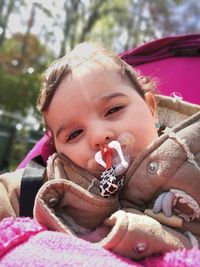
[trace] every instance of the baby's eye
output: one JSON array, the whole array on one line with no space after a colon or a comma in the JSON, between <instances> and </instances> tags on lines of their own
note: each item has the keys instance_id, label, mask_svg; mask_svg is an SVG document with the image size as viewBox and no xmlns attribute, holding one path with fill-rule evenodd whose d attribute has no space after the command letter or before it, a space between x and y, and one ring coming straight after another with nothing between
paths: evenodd
<instances>
[{"instance_id":1,"label":"baby's eye","mask_svg":"<svg viewBox=\"0 0 200 267\"><path fill-rule=\"evenodd\" d=\"M78 129L80 130L75 130L75 131L71 133L67 139L67 142L69 142L77 138L83 131L82 129Z\"/></svg>"},{"instance_id":2,"label":"baby's eye","mask_svg":"<svg viewBox=\"0 0 200 267\"><path fill-rule=\"evenodd\" d=\"M111 108L106 112L105 117L112 114L117 112L124 108L124 106L116 106Z\"/></svg>"}]
</instances>

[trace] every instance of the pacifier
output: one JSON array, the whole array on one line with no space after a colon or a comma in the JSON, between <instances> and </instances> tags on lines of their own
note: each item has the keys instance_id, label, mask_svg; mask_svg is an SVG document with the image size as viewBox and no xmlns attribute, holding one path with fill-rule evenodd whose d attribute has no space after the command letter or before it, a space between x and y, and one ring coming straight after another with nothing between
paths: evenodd
<instances>
[{"instance_id":1,"label":"pacifier","mask_svg":"<svg viewBox=\"0 0 200 267\"><path fill-rule=\"evenodd\" d=\"M120 143L117 141L112 141L108 144L106 144L102 145L100 151L98 151L95 155L95 161L99 164L106 170L102 172L100 182L100 192L103 197L107 197L113 194L123 185L124 179L124 178L117 179L117 175L118 176L125 172L129 165L129 163L125 160L121 147ZM118 163L114 164L115 159L117 154Z\"/></svg>"}]
</instances>

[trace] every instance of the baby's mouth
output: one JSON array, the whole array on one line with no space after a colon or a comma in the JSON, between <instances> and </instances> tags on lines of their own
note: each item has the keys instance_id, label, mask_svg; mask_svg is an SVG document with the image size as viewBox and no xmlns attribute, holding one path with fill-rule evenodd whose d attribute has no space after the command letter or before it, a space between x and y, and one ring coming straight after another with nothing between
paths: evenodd
<instances>
[{"instance_id":1,"label":"baby's mouth","mask_svg":"<svg viewBox=\"0 0 200 267\"><path fill-rule=\"evenodd\" d=\"M118 141L111 141L108 145L107 143L108 148L110 148L112 152L112 167L114 167L116 176L122 175L129 167L133 160L132 157L133 149L134 143L135 145L135 140L131 134L127 133L122 133L124 134L121 134L117 140ZM94 158L89 160L88 163L88 170L92 172L94 176L99 177L104 170L108 169L108 166L106 167L105 157L103 157L102 153L102 149L96 153Z\"/></svg>"},{"instance_id":2,"label":"baby's mouth","mask_svg":"<svg viewBox=\"0 0 200 267\"><path fill-rule=\"evenodd\" d=\"M117 176L121 174L126 171L129 165L129 164L124 157L120 143L117 141L112 141L108 144L104 144L106 145L102 146L101 150L96 153L95 156L95 161L102 166L107 170L111 168L112 167L114 167L115 171L115 175ZM114 157L113 155L114 153Z\"/></svg>"}]
</instances>

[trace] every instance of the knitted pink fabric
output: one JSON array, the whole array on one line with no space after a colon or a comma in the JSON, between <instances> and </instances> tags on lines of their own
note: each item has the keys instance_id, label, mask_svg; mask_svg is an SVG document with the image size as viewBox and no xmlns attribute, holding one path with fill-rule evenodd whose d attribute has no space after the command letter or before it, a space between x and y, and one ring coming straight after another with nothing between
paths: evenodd
<instances>
[{"instance_id":1,"label":"knitted pink fabric","mask_svg":"<svg viewBox=\"0 0 200 267\"><path fill-rule=\"evenodd\" d=\"M143 261L144 265L144 267L199 267L200 265L200 250L196 249L188 250L182 250L169 252L163 255L155 257L150 257Z\"/></svg>"},{"instance_id":2,"label":"knitted pink fabric","mask_svg":"<svg viewBox=\"0 0 200 267\"><path fill-rule=\"evenodd\" d=\"M1 257L7 252L15 246L26 241L29 237L38 233L45 230L45 228L33 220L31 220L28 218L19 219L15 219L11 217L12 218L8 218L4 219L0 225L0 257Z\"/></svg>"},{"instance_id":3,"label":"knitted pink fabric","mask_svg":"<svg viewBox=\"0 0 200 267\"><path fill-rule=\"evenodd\" d=\"M48 231L44 227L33 220L28 218L19 218L15 219L11 218L5 218L0 224L0 267L20 267L24 266L29 267L35 267L56 266L60 267L64 266L79 267L111 267L115 266L120 267L126 267L130 266L135 267L172 267L176 266L187 267L196 267L200 266L200 251L195 249L191 250L182 250L170 252L159 256L150 257L140 262L134 262L114 254L113 253L86 241L64 233Z\"/></svg>"},{"instance_id":4,"label":"knitted pink fabric","mask_svg":"<svg viewBox=\"0 0 200 267\"><path fill-rule=\"evenodd\" d=\"M11 218L5 218L0 225L0 266L18 267L27 266L25 267L63 266L78 267L76 266L87 267L85 266L98 267L102 266L111 267L115 266L122 267L132 266L139 267L142 265L129 261L129 260L118 256L106 250L96 246L93 244L73 236L58 232L48 231L42 226L33 220L28 218L19 218L15 219Z\"/></svg>"}]
</instances>

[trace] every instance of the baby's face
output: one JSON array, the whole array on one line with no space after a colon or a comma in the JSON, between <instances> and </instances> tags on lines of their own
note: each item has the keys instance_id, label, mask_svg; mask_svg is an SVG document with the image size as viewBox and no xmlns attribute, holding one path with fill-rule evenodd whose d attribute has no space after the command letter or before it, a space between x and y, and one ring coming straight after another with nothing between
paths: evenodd
<instances>
[{"instance_id":1,"label":"baby's face","mask_svg":"<svg viewBox=\"0 0 200 267\"><path fill-rule=\"evenodd\" d=\"M101 66L97 66L92 68L79 69L74 73L63 80L58 87L47 112L45 112L45 118L50 129L52 131L57 152L63 153L75 163L98 177L103 169L94 161L95 155L103 144L116 140L120 142L130 163L134 160L136 156L146 148L153 140L157 138L157 131L155 127L155 123L157 119L156 107L153 95L148 93L145 100L138 94L131 83L123 78L114 70L107 70Z\"/></svg>"}]
</instances>

